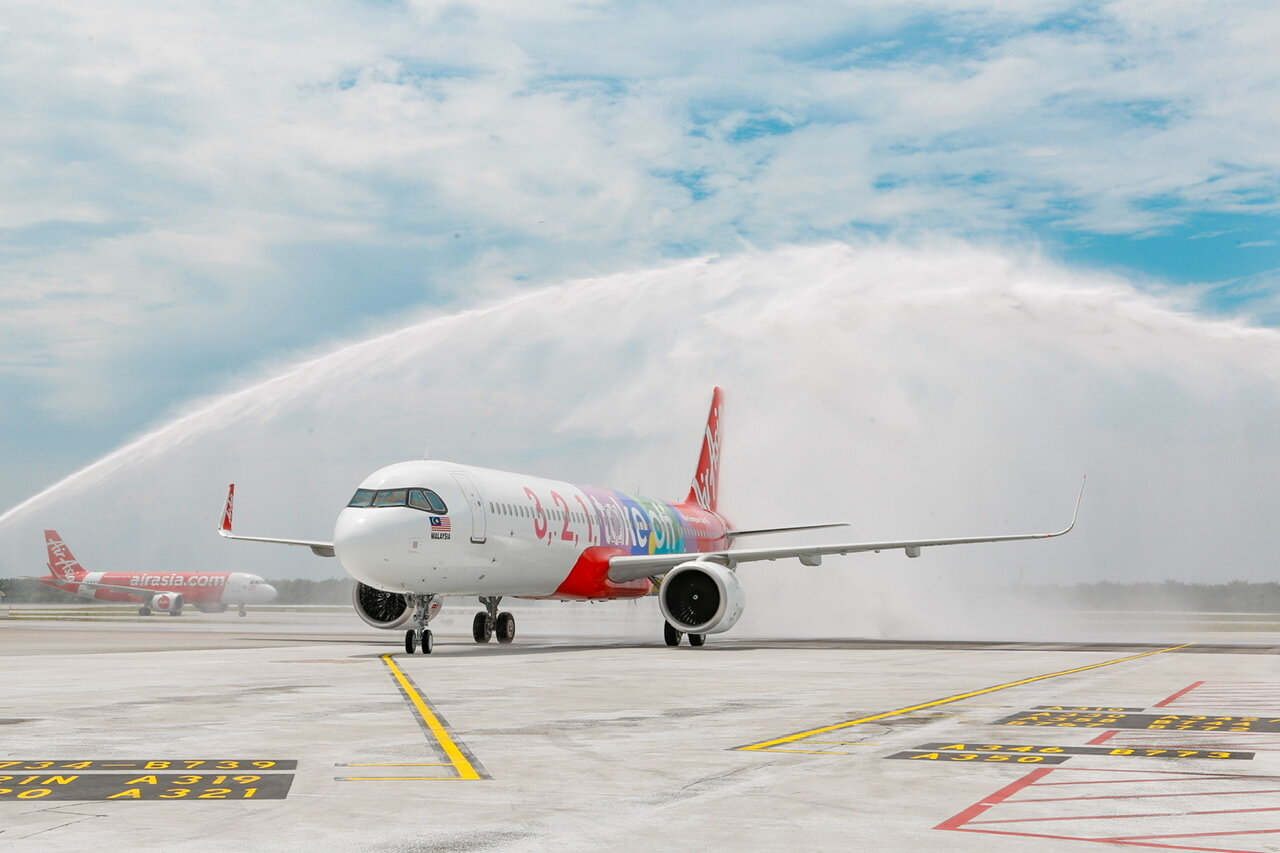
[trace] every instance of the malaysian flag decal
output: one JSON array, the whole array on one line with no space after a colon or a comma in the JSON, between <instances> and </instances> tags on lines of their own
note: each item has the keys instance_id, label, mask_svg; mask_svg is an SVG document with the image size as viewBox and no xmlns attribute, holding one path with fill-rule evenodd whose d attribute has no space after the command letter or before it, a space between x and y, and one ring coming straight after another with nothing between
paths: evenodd
<instances>
[{"instance_id":1,"label":"malaysian flag decal","mask_svg":"<svg viewBox=\"0 0 1280 853\"><path fill-rule=\"evenodd\" d=\"M451 532L451 523L448 517L431 516L430 521L433 532Z\"/></svg>"}]
</instances>

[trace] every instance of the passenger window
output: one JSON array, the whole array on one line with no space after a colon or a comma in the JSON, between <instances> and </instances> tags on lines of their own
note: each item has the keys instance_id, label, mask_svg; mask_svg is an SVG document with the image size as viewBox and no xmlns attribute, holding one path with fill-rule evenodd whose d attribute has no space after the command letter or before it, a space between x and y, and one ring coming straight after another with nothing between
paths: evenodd
<instances>
[{"instance_id":1,"label":"passenger window","mask_svg":"<svg viewBox=\"0 0 1280 853\"><path fill-rule=\"evenodd\" d=\"M374 490L366 489L358 489L348 505L350 507L367 507L371 505L375 494Z\"/></svg>"},{"instance_id":2,"label":"passenger window","mask_svg":"<svg viewBox=\"0 0 1280 853\"><path fill-rule=\"evenodd\" d=\"M372 504L375 507L405 506L407 498L407 489L379 490L374 497Z\"/></svg>"}]
</instances>

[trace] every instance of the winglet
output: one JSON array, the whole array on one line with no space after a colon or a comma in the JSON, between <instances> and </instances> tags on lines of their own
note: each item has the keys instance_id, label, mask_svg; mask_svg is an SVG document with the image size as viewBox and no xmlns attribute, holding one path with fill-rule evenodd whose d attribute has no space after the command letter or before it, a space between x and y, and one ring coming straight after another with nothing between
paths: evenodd
<instances>
[{"instance_id":1,"label":"winglet","mask_svg":"<svg viewBox=\"0 0 1280 853\"><path fill-rule=\"evenodd\" d=\"M720 413L722 408L723 390L718 386L713 389L712 401L704 433L704 438L696 472L686 502L715 512L718 499L718 485L721 445Z\"/></svg>"},{"instance_id":2,"label":"winglet","mask_svg":"<svg viewBox=\"0 0 1280 853\"><path fill-rule=\"evenodd\" d=\"M1072 531L1076 524L1087 480L1087 474L1082 476L1082 481L1070 524L1062 530L1054 533L1044 534L1044 538L1052 538L1064 535Z\"/></svg>"},{"instance_id":3,"label":"winglet","mask_svg":"<svg viewBox=\"0 0 1280 853\"><path fill-rule=\"evenodd\" d=\"M234 494L235 485L233 483L229 485L228 493L218 533L224 536L230 535L232 531Z\"/></svg>"}]
</instances>

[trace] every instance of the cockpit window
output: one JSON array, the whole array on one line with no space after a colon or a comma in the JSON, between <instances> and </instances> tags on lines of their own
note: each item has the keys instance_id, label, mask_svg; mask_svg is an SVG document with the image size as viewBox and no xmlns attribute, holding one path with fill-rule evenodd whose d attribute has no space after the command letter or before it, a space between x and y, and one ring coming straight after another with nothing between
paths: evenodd
<instances>
[{"instance_id":1,"label":"cockpit window","mask_svg":"<svg viewBox=\"0 0 1280 853\"><path fill-rule=\"evenodd\" d=\"M407 500L408 489L396 489L392 490L384 490L378 491L375 495L371 505L374 507L381 507L404 506Z\"/></svg>"},{"instance_id":2,"label":"cockpit window","mask_svg":"<svg viewBox=\"0 0 1280 853\"><path fill-rule=\"evenodd\" d=\"M428 489L414 489L409 492L408 506L437 514L446 514L448 510L446 505L436 493Z\"/></svg>"},{"instance_id":3,"label":"cockpit window","mask_svg":"<svg viewBox=\"0 0 1280 853\"><path fill-rule=\"evenodd\" d=\"M358 489L348 505L350 507L367 507L371 505L376 491L369 489Z\"/></svg>"},{"instance_id":4,"label":"cockpit window","mask_svg":"<svg viewBox=\"0 0 1280 853\"><path fill-rule=\"evenodd\" d=\"M442 515L448 512L446 504L434 491L427 489L400 489L382 490L358 489L348 505L350 507L391 507L406 506L423 511Z\"/></svg>"}]
</instances>

